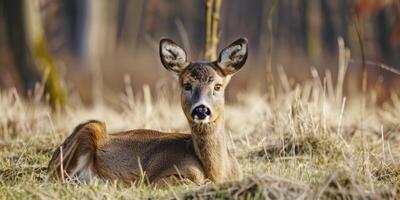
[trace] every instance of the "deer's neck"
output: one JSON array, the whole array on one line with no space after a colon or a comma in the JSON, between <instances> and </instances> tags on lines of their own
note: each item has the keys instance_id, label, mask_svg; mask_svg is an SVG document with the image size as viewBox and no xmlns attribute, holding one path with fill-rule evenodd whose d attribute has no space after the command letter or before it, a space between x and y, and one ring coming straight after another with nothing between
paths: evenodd
<instances>
[{"instance_id":1,"label":"deer's neck","mask_svg":"<svg viewBox=\"0 0 400 200\"><path fill-rule=\"evenodd\" d=\"M224 119L223 115L216 122L205 124L191 124L191 128L194 147L195 151L203 166L208 179L209 178L212 181L218 182L223 180L226 176L229 169L230 160L226 142L225 138Z\"/></svg>"}]
</instances>

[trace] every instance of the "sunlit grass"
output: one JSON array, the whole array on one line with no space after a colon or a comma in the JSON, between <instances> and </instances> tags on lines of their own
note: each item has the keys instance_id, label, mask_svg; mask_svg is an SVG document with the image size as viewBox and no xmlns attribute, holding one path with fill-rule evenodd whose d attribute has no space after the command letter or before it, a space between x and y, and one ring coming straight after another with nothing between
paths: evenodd
<instances>
[{"instance_id":1,"label":"sunlit grass","mask_svg":"<svg viewBox=\"0 0 400 200\"><path fill-rule=\"evenodd\" d=\"M185 184L162 189L154 188L145 184L127 185L120 183L97 180L90 183L69 182L63 183L50 180L46 172L47 164L54 150L66 137L78 123L90 119L105 121L109 132L139 128L150 128L167 131L188 131L187 122L181 110L178 97L174 93L173 84L169 87L171 91L138 91L117 96L103 106L94 108L83 106L73 99L65 109L54 112L37 99L24 100L13 90L0 91L0 162L0 198L11 199L37 198L41 199L102 198L140 199L144 198L223 197L262 198L268 195L272 197L295 198L301 197L314 198L320 197L329 198L333 195L347 195L357 197L399 197L400 167L400 95L395 93L380 107L373 100L374 91L370 91L365 109L360 106L361 97L357 94L346 98L325 88L335 88L324 78L316 78L302 85L285 83L278 84L276 99L272 99L258 92L238 93L235 101L226 106L226 125L229 147L235 152L245 176L244 180L240 182L215 185L198 186Z\"/></svg>"}]
</instances>

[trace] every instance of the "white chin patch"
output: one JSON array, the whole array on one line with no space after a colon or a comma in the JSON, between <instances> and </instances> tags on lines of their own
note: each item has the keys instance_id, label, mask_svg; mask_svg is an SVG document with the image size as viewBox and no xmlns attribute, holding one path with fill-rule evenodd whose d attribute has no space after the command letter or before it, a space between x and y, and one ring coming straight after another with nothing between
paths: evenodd
<instances>
[{"instance_id":1,"label":"white chin patch","mask_svg":"<svg viewBox=\"0 0 400 200\"><path fill-rule=\"evenodd\" d=\"M196 114L194 117L194 122L197 123L201 123L199 124L203 123L203 124L211 122L210 121L210 116L208 116L204 119L200 120Z\"/></svg>"}]
</instances>

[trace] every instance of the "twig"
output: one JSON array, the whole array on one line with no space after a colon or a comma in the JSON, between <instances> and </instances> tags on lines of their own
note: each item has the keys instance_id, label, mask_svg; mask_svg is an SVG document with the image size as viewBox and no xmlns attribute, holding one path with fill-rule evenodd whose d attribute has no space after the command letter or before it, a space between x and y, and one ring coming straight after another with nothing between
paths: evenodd
<instances>
[{"instance_id":1,"label":"twig","mask_svg":"<svg viewBox=\"0 0 400 200\"><path fill-rule=\"evenodd\" d=\"M64 172L63 159L64 161L63 154L63 149L61 145L60 147L60 164L61 162L60 167L60 172L63 184L64 182L65 184Z\"/></svg>"},{"instance_id":2,"label":"twig","mask_svg":"<svg viewBox=\"0 0 400 200\"><path fill-rule=\"evenodd\" d=\"M187 53L187 55L192 55L191 52L191 47L187 31L182 21L178 17L175 21L175 23L177 27L178 32L182 42L183 46Z\"/></svg>"},{"instance_id":3,"label":"twig","mask_svg":"<svg viewBox=\"0 0 400 200\"><path fill-rule=\"evenodd\" d=\"M366 65L366 60L364 48L364 43L362 37L361 28L359 22L359 17L357 13L356 12L353 16L353 20L358 40L360 47L362 63L362 91L361 108L360 121L361 125L361 129L363 129L364 123L364 118L366 103L366 95L367 91L368 75ZM366 160L366 144L364 133L364 131L361 132L362 137L363 155L363 164L365 164ZM363 173L365 170L364 165L363 166Z\"/></svg>"},{"instance_id":4,"label":"twig","mask_svg":"<svg viewBox=\"0 0 400 200\"><path fill-rule=\"evenodd\" d=\"M353 20L357 36L358 41L360 46L361 55L362 73L362 91L364 94L364 95L366 94L368 78L368 74L366 66L366 58L364 46L364 41L363 41L361 29L359 19L359 17L356 13L353 18L355 19Z\"/></svg>"},{"instance_id":5,"label":"twig","mask_svg":"<svg viewBox=\"0 0 400 200\"><path fill-rule=\"evenodd\" d=\"M339 101L343 96L343 88L345 76L348 67L349 59L349 54L345 46L344 41L342 37L339 37L338 39L339 53L339 60L338 58L339 65L338 76L337 80L336 93L336 100Z\"/></svg>"},{"instance_id":6,"label":"twig","mask_svg":"<svg viewBox=\"0 0 400 200\"><path fill-rule=\"evenodd\" d=\"M395 74L396 75L400 76L400 70L397 70L396 68L389 66L385 64L372 61L366 60L365 63L366 65L371 66L378 67L387 71ZM352 63L356 63L358 64L362 62L363 61L359 61L357 60L351 59L350 62Z\"/></svg>"},{"instance_id":7,"label":"twig","mask_svg":"<svg viewBox=\"0 0 400 200\"><path fill-rule=\"evenodd\" d=\"M340 113L338 126L337 130L337 134L339 138L340 138L347 148L349 148L349 146L343 137L341 133L342 123L344 112L346 101L346 97L344 97L342 102L341 111Z\"/></svg>"},{"instance_id":8,"label":"twig","mask_svg":"<svg viewBox=\"0 0 400 200\"><path fill-rule=\"evenodd\" d=\"M385 158L385 152L384 137L384 128L382 124L381 126L381 136L382 150L383 161L382 164L384 164L386 159Z\"/></svg>"},{"instance_id":9,"label":"twig","mask_svg":"<svg viewBox=\"0 0 400 200\"><path fill-rule=\"evenodd\" d=\"M267 23L268 37L269 35L267 47L266 73L267 71L266 77L268 86L267 86L272 99L275 99L274 80L274 78L272 72L272 61L273 41L273 18L276 8L277 0L272 0L272 5L269 11L267 19Z\"/></svg>"}]
</instances>

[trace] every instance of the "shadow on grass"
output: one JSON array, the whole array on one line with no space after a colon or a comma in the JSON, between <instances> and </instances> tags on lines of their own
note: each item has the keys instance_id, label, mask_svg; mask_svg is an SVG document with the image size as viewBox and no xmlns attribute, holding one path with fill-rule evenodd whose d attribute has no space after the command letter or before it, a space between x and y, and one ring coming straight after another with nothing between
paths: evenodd
<instances>
[{"instance_id":1,"label":"shadow on grass","mask_svg":"<svg viewBox=\"0 0 400 200\"><path fill-rule=\"evenodd\" d=\"M310 187L274 177L268 176L247 178L247 179L241 181L214 185L205 186L197 190L185 193L178 197L180 199L395 199L399 197L400 193L399 185L383 191L376 192L368 192L362 189L360 185L354 180L342 173L337 173L330 176L323 185L316 187Z\"/></svg>"},{"instance_id":2,"label":"shadow on grass","mask_svg":"<svg viewBox=\"0 0 400 200\"><path fill-rule=\"evenodd\" d=\"M31 167L20 167L9 169L0 170L0 179L3 184L10 185L14 185L19 183L24 180L31 179L32 179L36 182L41 182L47 179L47 167L37 167L33 166Z\"/></svg>"},{"instance_id":3,"label":"shadow on grass","mask_svg":"<svg viewBox=\"0 0 400 200\"><path fill-rule=\"evenodd\" d=\"M257 159L261 158L267 161L273 161L284 157L303 156L319 156L326 157L330 159L336 159L341 157L342 153L340 145L337 141L329 136L323 136L325 137L310 135L300 137L295 139L287 137L280 141L278 141L274 144L267 145L251 150L241 155L239 155L239 159Z\"/></svg>"}]
</instances>

